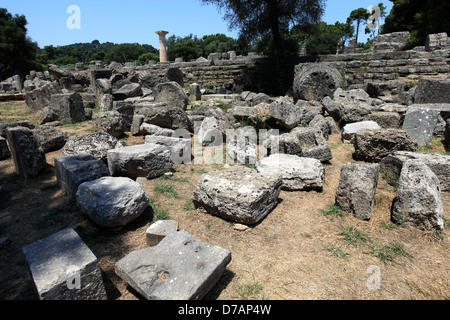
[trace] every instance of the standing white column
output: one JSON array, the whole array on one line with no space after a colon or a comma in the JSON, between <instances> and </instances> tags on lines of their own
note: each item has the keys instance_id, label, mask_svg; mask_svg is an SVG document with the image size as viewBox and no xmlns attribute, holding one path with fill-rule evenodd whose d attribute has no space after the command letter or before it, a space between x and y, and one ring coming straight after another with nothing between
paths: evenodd
<instances>
[{"instance_id":1,"label":"standing white column","mask_svg":"<svg viewBox=\"0 0 450 320\"><path fill-rule=\"evenodd\" d=\"M167 62L167 55L166 44L166 40L165 36L170 32L164 31L156 31L155 33L159 35L159 48L160 58L160 62Z\"/></svg>"}]
</instances>

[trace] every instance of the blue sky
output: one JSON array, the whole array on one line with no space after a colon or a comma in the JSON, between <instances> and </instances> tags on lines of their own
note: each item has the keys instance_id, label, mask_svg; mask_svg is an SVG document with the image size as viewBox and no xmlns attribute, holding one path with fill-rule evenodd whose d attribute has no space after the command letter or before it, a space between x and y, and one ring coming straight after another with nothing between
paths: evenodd
<instances>
[{"instance_id":1,"label":"blue sky","mask_svg":"<svg viewBox=\"0 0 450 320\"><path fill-rule=\"evenodd\" d=\"M89 0L1 0L0 7L6 8L11 14L22 14L26 16L28 23L28 35L42 47L52 44L58 46L81 42L90 42L97 39L101 42L151 44L158 49L158 37L154 32L158 30L169 30L169 35L186 36L192 33L199 37L210 34L223 33L231 37L237 38L237 30L230 31L220 12L212 5L206 5L197 0L167 0L163 1L149 0L132 0L126 1L108 0ZM327 0L325 12L322 20L328 23L344 22L352 10L359 7L367 8L371 5L375 5L382 1L389 12L393 4L387 0L360 0L356 1L346 0ZM67 8L72 5L80 7L80 29L69 29L66 23L72 14L67 12Z\"/></svg>"}]
</instances>

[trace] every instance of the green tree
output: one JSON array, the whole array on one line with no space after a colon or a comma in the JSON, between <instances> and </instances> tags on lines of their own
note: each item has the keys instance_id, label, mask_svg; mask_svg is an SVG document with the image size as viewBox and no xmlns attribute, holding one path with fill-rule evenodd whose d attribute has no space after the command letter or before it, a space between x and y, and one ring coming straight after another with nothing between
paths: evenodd
<instances>
[{"instance_id":1,"label":"green tree","mask_svg":"<svg viewBox=\"0 0 450 320\"><path fill-rule=\"evenodd\" d=\"M153 61L158 62L159 60L159 55L155 53L153 53L147 52L149 53L145 53L140 56L139 55L138 61L142 64L147 64L150 62L148 61Z\"/></svg>"},{"instance_id":2,"label":"green tree","mask_svg":"<svg viewBox=\"0 0 450 320\"><path fill-rule=\"evenodd\" d=\"M175 58L182 58L186 61L190 61L191 59L195 59L202 56L203 51L201 45L201 40L191 34L190 35L182 38L177 36L173 35L167 39L167 51L168 59L171 61L175 60Z\"/></svg>"},{"instance_id":3,"label":"green tree","mask_svg":"<svg viewBox=\"0 0 450 320\"><path fill-rule=\"evenodd\" d=\"M292 36L299 42L300 46L305 47L308 54L312 55L325 54L335 54L338 42L347 40L354 34L354 28L351 24L336 22L334 25L325 23L323 21L316 24L308 26L305 28L298 26L294 26L291 30Z\"/></svg>"},{"instance_id":4,"label":"green tree","mask_svg":"<svg viewBox=\"0 0 450 320\"><path fill-rule=\"evenodd\" d=\"M394 3L392 9L385 19L385 23L382 27L382 33L389 33L403 31L409 31L411 35L410 47L425 45L426 39L429 34L444 32L450 33L450 20L447 15L450 11L450 2L438 0L389 0Z\"/></svg>"},{"instance_id":5,"label":"green tree","mask_svg":"<svg viewBox=\"0 0 450 320\"><path fill-rule=\"evenodd\" d=\"M371 16L371 14L367 9L361 8L359 8L352 11L347 19L347 23L356 24L356 36L355 38L358 43L358 38L359 34L360 26L367 23L367 19Z\"/></svg>"},{"instance_id":6,"label":"green tree","mask_svg":"<svg viewBox=\"0 0 450 320\"><path fill-rule=\"evenodd\" d=\"M292 25L305 25L318 23L324 10L324 0L202 0L204 3L216 5L221 10L225 10L224 18L229 24L230 29L238 29L241 37L249 43L255 41L257 45L268 57L261 79L271 81L264 85L264 89L269 90L273 93L284 93L292 85L293 71L293 65L298 62L298 49L297 42L290 37L289 30Z\"/></svg>"},{"instance_id":7,"label":"green tree","mask_svg":"<svg viewBox=\"0 0 450 320\"><path fill-rule=\"evenodd\" d=\"M0 8L0 80L10 77L15 73L27 74L30 71L34 69L41 69L35 60L38 49L37 43L34 42L26 36L27 30L27 21L24 15L12 15L4 8Z\"/></svg>"},{"instance_id":8,"label":"green tree","mask_svg":"<svg viewBox=\"0 0 450 320\"><path fill-rule=\"evenodd\" d=\"M145 48L144 48L138 44L123 43L113 47L113 48L110 52L106 54L105 58L107 63L114 61L121 63L137 61L140 56L146 52Z\"/></svg>"},{"instance_id":9,"label":"green tree","mask_svg":"<svg viewBox=\"0 0 450 320\"><path fill-rule=\"evenodd\" d=\"M215 34L211 35L204 35L201 41L202 52L203 50L202 56L207 57L211 53L217 52L221 52L236 51L237 47L237 41L234 39L223 34Z\"/></svg>"}]
</instances>

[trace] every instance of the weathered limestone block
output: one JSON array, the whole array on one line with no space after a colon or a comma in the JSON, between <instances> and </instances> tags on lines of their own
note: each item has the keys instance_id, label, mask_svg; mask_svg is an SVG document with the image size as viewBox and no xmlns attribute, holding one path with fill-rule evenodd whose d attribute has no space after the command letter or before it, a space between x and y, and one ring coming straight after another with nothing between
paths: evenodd
<instances>
[{"instance_id":1,"label":"weathered limestone block","mask_svg":"<svg viewBox=\"0 0 450 320\"><path fill-rule=\"evenodd\" d=\"M155 246L159 244L166 236L170 234L178 231L178 222L174 220L159 220L149 226L149 227L146 231L146 241L148 246Z\"/></svg>"},{"instance_id":2,"label":"weathered limestone block","mask_svg":"<svg viewBox=\"0 0 450 320\"><path fill-rule=\"evenodd\" d=\"M342 140L346 143L353 143L354 137L356 133L360 130L367 129L381 129L381 127L376 122L372 121L364 121L360 122L350 123L344 126L342 132Z\"/></svg>"},{"instance_id":3,"label":"weathered limestone block","mask_svg":"<svg viewBox=\"0 0 450 320\"><path fill-rule=\"evenodd\" d=\"M270 104L269 108L271 116L278 122L278 124L284 127L289 130L295 127L301 123L302 117L302 113L299 107L295 106L290 100L287 96L278 99Z\"/></svg>"},{"instance_id":4,"label":"weathered limestone block","mask_svg":"<svg viewBox=\"0 0 450 320\"><path fill-rule=\"evenodd\" d=\"M381 160L380 165L386 176L388 183L395 184L400 176L405 160L420 160L428 166L438 178L440 183L441 191L446 192L450 192L450 156L446 155L425 153L427 154L404 151L395 151L390 154Z\"/></svg>"},{"instance_id":5,"label":"weathered limestone block","mask_svg":"<svg viewBox=\"0 0 450 320\"><path fill-rule=\"evenodd\" d=\"M171 81L173 82L169 82L158 84L155 88L155 102L160 103L164 102L165 103L172 107L176 107L182 110L186 110L189 101L188 97L181 86L177 82Z\"/></svg>"},{"instance_id":6,"label":"weathered limestone block","mask_svg":"<svg viewBox=\"0 0 450 320\"><path fill-rule=\"evenodd\" d=\"M179 108L174 106L171 106L166 103L155 103L153 104L147 104L143 107L140 108L137 112L138 115L144 115L144 122L156 125L165 128L174 129L172 130L181 129L191 130L191 124L186 112Z\"/></svg>"},{"instance_id":7,"label":"weathered limestone block","mask_svg":"<svg viewBox=\"0 0 450 320\"><path fill-rule=\"evenodd\" d=\"M31 130L35 138L44 151L45 153L57 150L63 148L66 143L68 138L67 134L63 132L58 130L51 126L41 126L41 127Z\"/></svg>"},{"instance_id":8,"label":"weathered limestone block","mask_svg":"<svg viewBox=\"0 0 450 320\"><path fill-rule=\"evenodd\" d=\"M338 188L336 192L335 201L341 208L353 214L357 219L364 220L370 220L372 212L376 190L378 184L379 174L379 164L344 164L341 169L340 179Z\"/></svg>"},{"instance_id":9,"label":"weathered limestone block","mask_svg":"<svg viewBox=\"0 0 450 320\"><path fill-rule=\"evenodd\" d=\"M57 118L56 120L62 121L66 121L70 123L75 123L80 122L85 120L85 114L83 100L79 93L67 94L52 94L50 104L55 111Z\"/></svg>"},{"instance_id":10,"label":"weathered limestone block","mask_svg":"<svg viewBox=\"0 0 450 320\"><path fill-rule=\"evenodd\" d=\"M444 211L441 197L439 180L429 167L420 160L406 160L403 165L398 185L397 193L392 205L391 218L393 222L398 223L407 228L417 228L425 230L442 230L444 227Z\"/></svg>"},{"instance_id":11,"label":"weathered limestone block","mask_svg":"<svg viewBox=\"0 0 450 320\"><path fill-rule=\"evenodd\" d=\"M173 163L171 156L171 150L164 146L152 143L146 143L139 145L129 146L117 149L109 150L107 153L109 170L112 176L123 176L132 178L141 177L145 177L149 179L157 177L171 170Z\"/></svg>"},{"instance_id":12,"label":"weathered limestone block","mask_svg":"<svg viewBox=\"0 0 450 320\"><path fill-rule=\"evenodd\" d=\"M448 46L448 36L446 32L441 33L433 34L428 35L427 40L426 38L425 49L427 51L431 51L438 50L444 48Z\"/></svg>"},{"instance_id":13,"label":"weathered limestone block","mask_svg":"<svg viewBox=\"0 0 450 320\"><path fill-rule=\"evenodd\" d=\"M270 175L277 174L281 176L282 182L282 189L295 191L304 190L316 190L321 191L323 187L323 182L325 170L322 164L319 160L310 158L300 157L295 155L281 154L273 154L256 163L256 168L258 172L264 175Z\"/></svg>"},{"instance_id":14,"label":"weathered limestone block","mask_svg":"<svg viewBox=\"0 0 450 320\"><path fill-rule=\"evenodd\" d=\"M435 109L424 108L424 106L418 105L409 106L405 116L402 129L407 132L410 137L414 141L420 146L430 146L432 141L433 137L440 113L440 111Z\"/></svg>"},{"instance_id":15,"label":"weathered limestone block","mask_svg":"<svg viewBox=\"0 0 450 320\"><path fill-rule=\"evenodd\" d=\"M31 91L25 91L24 94L25 102L32 112L37 112L50 105L51 99L52 94L58 94L62 92L59 86L56 81L54 82L47 82L42 85Z\"/></svg>"},{"instance_id":16,"label":"weathered limestone block","mask_svg":"<svg viewBox=\"0 0 450 320\"><path fill-rule=\"evenodd\" d=\"M410 33L406 31L407 32L396 32L387 34L383 34L376 36L372 44L371 50L372 52L385 51L401 51L405 49L408 45L410 40Z\"/></svg>"},{"instance_id":17,"label":"weathered limestone block","mask_svg":"<svg viewBox=\"0 0 450 320\"><path fill-rule=\"evenodd\" d=\"M85 182L95 180L104 176L109 176L110 174L107 165L101 160L99 160L88 154L82 154L70 156L58 157L54 159L57 182L60 188L64 190L70 197L75 198L79 185Z\"/></svg>"},{"instance_id":18,"label":"weathered limestone block","mask_svg":"<svg viewBox=\"0 0 450 320\"><path fill-rule=\"evenodd\" d=\"M82 240L73 228L67 228L22 248L26 260L29 266L35 287L41 300L108 300L103 282L101 271L98 265L97 259L93 253Z\"/></svg>"},{"instance_id":19,"label":"weathered limestone block","mask_svg":"<svg viewBox=\"0 0 450 320\"><path fill-rule=\"evenodd\" d=\"M114 137L119 138L125 133L124 126L124 121L122 116L119 112L115 111L104 111L106 112L101 112L94 114L92 119L95 132L101 132L109 134Z\"/></svg>"},{"instance_id":20,"label":"weathered limestone block","mask_svg":"<svg viewBox=\"0 0 450 320\"><path fill-rule=\"evenodd\" d=\"M23 127L15 127L6 129L7 138L10 150L13 160L16 172L21 176L25 178L36 178L40 173L46 169L47 164L44 150L39 145L30 129Z\"/></svg>"},{"instance_id":21,"label":"weathered limestone block","mask_svg":"<svg viewBox=\"0 0 450 320\"><path fill-rule=\"evenodd\" d=\"M95 180L85 182L79 185L76 197L77 205L83 213L87 215L98 227L113 228L122 227L139 217L148 206L148 200L144 188L138 183L126 177L102 177Z\"/></svg>"},{"instance_id":22,"label":"weathered limestone block","mask_svg":"<svg viewBox=\"0 0 450 320\"><path fill-rule=\"evenodd\" d=\"M335 90L341 87L342 77L338 70L330 66L319 63L317 64L311 64L304 67L297 73L294 79L293 87L294 93L293 92L295 102L300 99L309 101L313 100L318 101L322 101L325 96L332 96Z\"/></svg>"},{"instance_id":23,"label":"weathered limestone block","mask_svg":"<svg viewBox=\"0 0 450 320\"><path fill-rule=\"evenodd\" d=\"M398 129L400 125L401 117L399 113L393 112L373 112L368 116L368 120L376 122L380 127L386 129L391 128Z\"/></svg>"},{"instance_id":24,"label":"weathered limestone block","mask_svg":"<svg viewBox=\"0 0 450 320\"><path fill-rule=\"evenodd\" d=\"M107 160L107 151L111 149L115 149L123 147L127 145L122 141L106 133L96 132L94 133L82 134L69 138L62 150L62 156L76 155L86 153L91 155L98 159Z\"/></svg>"},{"instance_id":25,"label":"weathered limestone block","mask_svg":"<svg viewBox=\"0 0 450 320\"><path fill-rule=\"evenodd\" d=\"M280 176L265 176L254 170L244 167L233 166L227 169L210 172L201 176L191 198L197 208L201 207L209 213L235 222L247 224L255 224L264 218L277 204L278 196L281 190L282 182Z\"/></svg>"},{"instance_id":26,"label":"weathered limestone block","mask_svg":"<svg viewBox=\"0 0 450 320\"><path fill-rule=\"evenodd\" d=\"M9 158L11 155L6 139L0 136L0 160L3 160Z\"/></svg>"},{"instance_id":27,"label":"weathered limestone block","mask_svg":"<svg viewBox=\"0 0 450 320\"><path fill-rule=\"evenodd\" d=\"M23 127L31 129L35 129L35 125L31 122L27 120L22 120L24 121L10 122L0 122L0 136L3 136L1 137L5 138L7 137L6 133L6 129L16 127Z\"/></svg>"},{"instance_id":28,"label":"weathered limestone block","mask_svg":"<svg viewBox=\"0 0 450 320\"><path fill-rule=\"evenodd\" d=\"M414 92L414 103L418 104L435 103L450 103L450 79L441 79L425 78L421 78Z\"/></svg>"},{"instance_id":29,"label":"weathered limestone block","mask_svg":"<svg viewBox=\"0 0 450 320\"><path fill-rule=\"evenodd\" d=\"M405 131L397 129L366 129L364 130L359 130L355 135L354 141L355 155L357 159L369 162L378 162L394 151L416 151L418 147L417 143L412 140Z\"/></svg>"},{"instance_id":30,"label":"weathered limestone block","mask_svg":"<svg viewBox=\"0 0 450 320\"><path fill-rule=\"evenodd\" d=\"M115 272L119 276L145 298L149 300L201 300L222 275L231 260L231 252L223 248L207 243L198 240L185 231L178 231L168 235L156 246L134 251L117 262L115 266Z\"/></svg>"}]
</instances>

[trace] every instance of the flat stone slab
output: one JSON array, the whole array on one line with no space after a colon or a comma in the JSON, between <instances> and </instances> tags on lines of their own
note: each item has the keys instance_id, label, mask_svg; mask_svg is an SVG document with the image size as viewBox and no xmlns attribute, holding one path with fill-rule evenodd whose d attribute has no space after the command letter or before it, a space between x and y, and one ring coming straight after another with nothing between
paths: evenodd
<instances>
[{"instance_id":1,"label":"flat stone slab","mask_svg":"<svg viewBox=\"0 0 450 320\"><path fill-rule=\"evenodd\" d=\"M91 155L86 154L72 156L58 157L54 159L57 182L60 188L64 189L67 194L73 198L75 198L79 185L85 182L95 180L101 177L110 175L108 168L102 160L98 160Z\"/></svg>"},{"instance_id":2,"label":"flat stone slab","mask_svg":"<svg viewBox=\"0 0 450 320\"><path fill-rule=\"evenodd\" d=\"M119 276L145 298L149 300L200 300L213 287L231 261L231 252L223 248L207 243L198 240L185 231L178 231L167 236L156 246L134 251L117 262L115 266L115 272Z\"/></svg>"},{"instance_id":3,"label":"flat stone slab","mask_svg":"<svg viewBox=\"0 0 450 320\"><path fill-rule=\"evenodd\" d=\"M158 144L150 143L146 143L144 144L124 147L122 148L109 150L107 153L108 165L109 170L112 176L121 176L133 178L140 177L145 177L149 179L157 177L167 172L172 168L173 164L171 157L171 150L167 147Z\"/></svg>"},{"instance_id":4,"label":"flat stone slab","mask_svg":"<svg viewBox=\"0 0 450 320\"><path fill-rule=\"evenodd\" d=\"M295 191L306 190L322 190L324 174L325 170L322 164L318 159L299 157L295 155L281 154L274 154L263 159L256 164L256 168L258 172L264 175L268 175L279 174L282 179L282 189Z\"/></svg>"},{"instance_id":5,"label":"flat stone slab","mask_svg":"<svg viewBox=\"0 0 450 320\"><path fill-rule=\"evenodd\" d=\"M76 231L71 228L67 228L22 248L22 250L28 263L37 292L41 300L106 300L107 298L100 269L95 256L78 235Z\"/></svg>"},{"instance_id":6,"label":"flat stone slab","mask_svg":"<svg viewBox=\"0 0 450 320\"><path fill-rule=\"evenodd\" d=\"M420 105L413 105L408 107L408 109L405 115L403 126L403 130L405 130L411 138L414 141L420 146L430 146L432 141L433 136L437 124L440 111L436 109L426 108Z\"/></svg>"},{"instance_id":7,"label":"flat stone slab","mask_svg":"<svg viewBox=\"0 0 450 320\"><path fill-rule=\"evenodd\" d=\"M146 241L149 246L155 246L161 242L166 236L170 234L178 231L178 222L175 220L158 220L149 227L146 231Z\"/></svg>"},{"instance_id":8,"label":"flat stone slab","mask_svg":"<svg viewBox=\"0 0 450 320\"><path fill-rule=\"evenodd\" d=\"M199 180L191 198L196 208L200 207L210 214L215 215L236 222L246 224L255 224L265 217L278 203L278 197L281 190L282 181L279 175L266 176L261 174L256 171L246 167L234 166L223 170L218 170L202 175Z\"/></svg>"}]
</instances>

